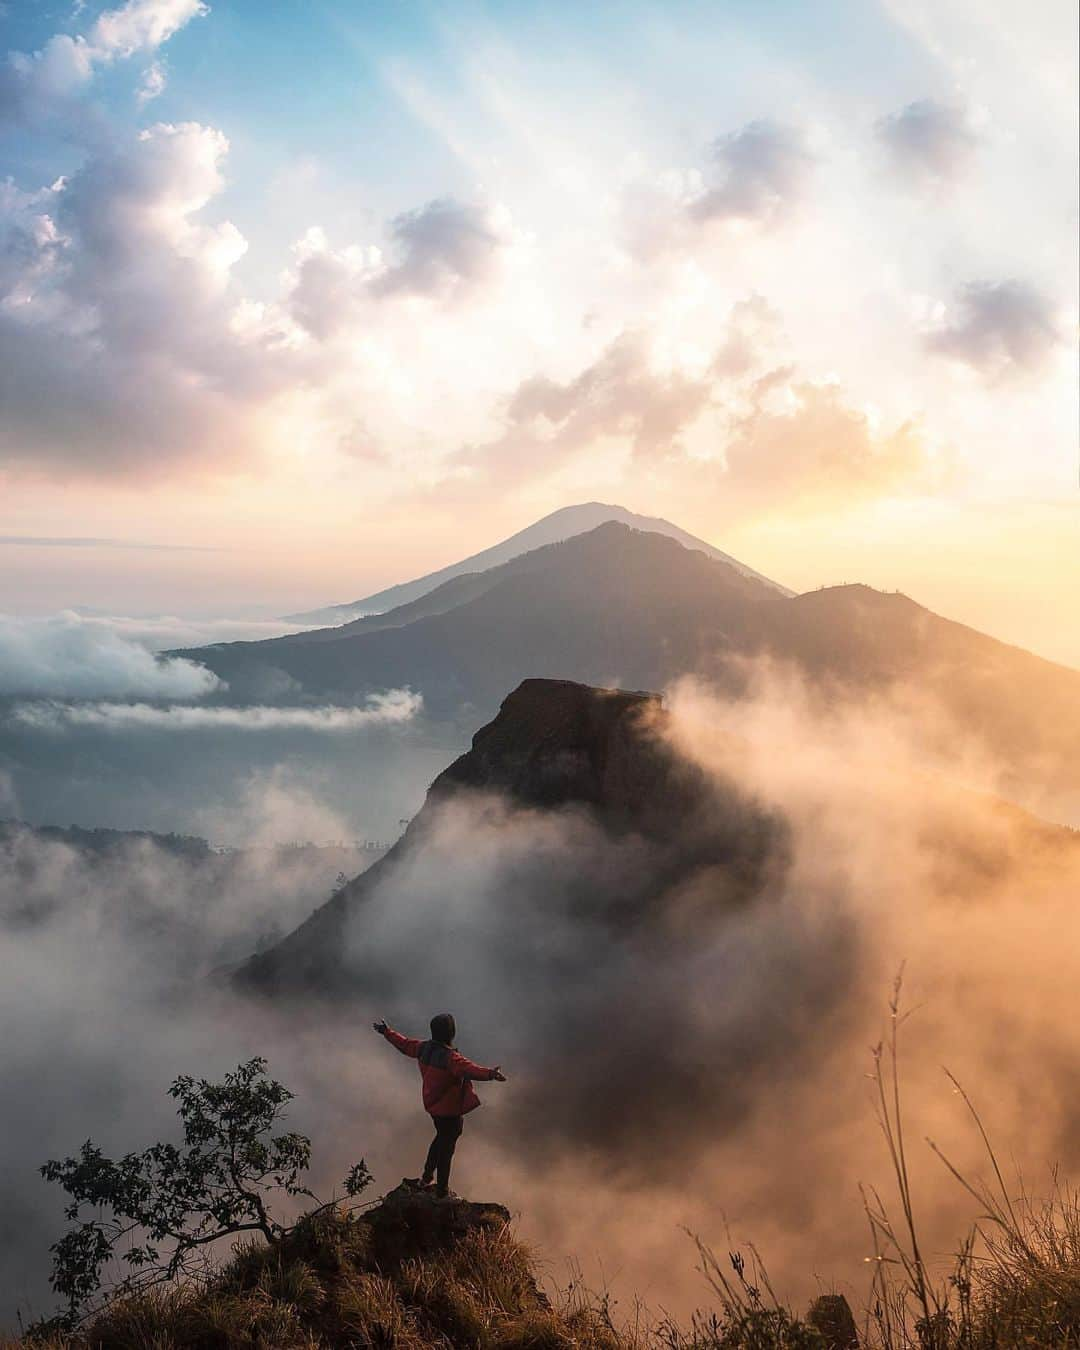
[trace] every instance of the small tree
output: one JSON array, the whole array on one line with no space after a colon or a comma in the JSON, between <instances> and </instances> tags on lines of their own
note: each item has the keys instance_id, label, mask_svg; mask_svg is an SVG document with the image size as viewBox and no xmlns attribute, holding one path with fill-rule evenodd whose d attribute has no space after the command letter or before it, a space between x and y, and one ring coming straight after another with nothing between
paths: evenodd
<instances>
[{"instance_id":1,"label":"small tree","mask_svg":"<svg viewBox=\"0 0 1080 1350\"><path fill-rule=\"evenodd\" d=\"M269 1244L277 1243L292 1230L272 1215L269 1204L274 1195L317 1197L300 1181L310 1164L311 1140L295 1132L274 1133L293 1094L280 1083L266 1077L266 1060L256 1057L238 1067L217 1084L182 1074L170 1087L183 1128L183 1144L160 1143L113 1161L88 1139L76 1157L49 1161L39 1170L47 1180L58 1182L71 1198L64 1214L73 1226L51 1249L54 1256L50 1284L69 1304L63 1321L74 1326L100 1287L107 1266L115 1260L128 1268L117 1285L124 1293L192 1274L205 1263L206 1249L220 1239L245 1233L261 1234ZM347 1195L356 1198L372 1179L363 1160L351 1169L343 1184Z\"/></svg>"}]
</instances>

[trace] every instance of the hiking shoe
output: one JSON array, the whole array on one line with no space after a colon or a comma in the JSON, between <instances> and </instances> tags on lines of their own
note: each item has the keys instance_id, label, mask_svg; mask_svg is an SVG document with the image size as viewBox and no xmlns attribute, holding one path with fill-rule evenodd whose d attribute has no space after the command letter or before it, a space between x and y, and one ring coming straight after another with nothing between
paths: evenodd
<instances>
[{"instance_id":1,"label":"hiking shoe","mask_svg":"<svg viewBox=\"0 0 1080 1350\"><path fill-rule=\"evenodd\" d=\"M447 1203L460 1201L461 1197L456 1193L450 1190L442 1191L436 1189L433 1198L438 1203Z\"/></svg>"}]
</instances>

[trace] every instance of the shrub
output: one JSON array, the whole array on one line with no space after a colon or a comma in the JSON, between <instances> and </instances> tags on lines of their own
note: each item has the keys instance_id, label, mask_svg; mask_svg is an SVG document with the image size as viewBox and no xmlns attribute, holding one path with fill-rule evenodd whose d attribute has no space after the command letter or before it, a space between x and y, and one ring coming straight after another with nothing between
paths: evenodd
<instances>
[{"instance_id":1,"label":"shrub","mask_svg":"<svg viewBox=\"0 0 1080 1350\"><path fill-rule=\"evenodd\" d=\"M126 1301L158 1285L205 1272L205 1250L225 1238L253 1233L275 1248L292 1230L273 1215L271 1204L277 1195L317 1198L300 1180L310 1164L311 1140L295 1132L275 1132L293 1094L280 1083L267 1077L265 1060L255 1057L215 1083L185 1075L174 1080L168 1094L177 1100L184 1141L179 1145L161 1142L113 1161L88 1139L76 1156L47 1162L40 1170L45 1179L59 1183L71 1198L64 1214L73 1226L53 1247L52 1287L68 1301L66 1311L50 1325L75 1327L100 1288L105 1269L116 1262L127 1270L113 1289L129 1312L149 1305ZM371 1179L363 1161L353 1167L344 1182L346 1194L356 1198Z\"/></svg>"}]
</instances>

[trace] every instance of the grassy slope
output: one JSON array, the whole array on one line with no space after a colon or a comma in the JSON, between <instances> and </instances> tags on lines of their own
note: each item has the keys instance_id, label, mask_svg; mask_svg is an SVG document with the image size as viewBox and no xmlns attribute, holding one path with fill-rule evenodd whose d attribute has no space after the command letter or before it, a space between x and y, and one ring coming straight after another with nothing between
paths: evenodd
<instances>
[{"instance_id":1,"label":"grassy slope","mask_svg":"<svg viewBox=\"0 0 1080 1350\"><path fill-rule=\"evenodd\" d=\"M241 1242L230 1262L203 1280L109 1301L76 1338L39 1338L40 1350L204 1350L375 1347L469 1347L473 1350L778 1350L872 1350L1005 1350L1012 1347L1080 1347L1080 1214L1074 1197L1060 1197L1048 1207L1017 1210L1015 1229L990 1238L976 1258L961 1259L948 1283L948 1306L921 1330L902 1276L882 1266L860 1341L851 1340L853 1323L842 1300L826 1295L800 1320L755 1286L769 1287L761 1272L726 1269L703 1249L703 1269L716 1295L716 1310L698 1315L686 1329L667 1320L619 1327L612 1322L605 1302L575 1290L554 1304L539 1287L533 1255L513 1235L505 1209L457 1202L445 1207L399 1189L363 1215L327 1207L304 1218L277 1247ZM25 1342L0 1343L0 1350L25 1350Z\"/></svg>"}]
</instances>

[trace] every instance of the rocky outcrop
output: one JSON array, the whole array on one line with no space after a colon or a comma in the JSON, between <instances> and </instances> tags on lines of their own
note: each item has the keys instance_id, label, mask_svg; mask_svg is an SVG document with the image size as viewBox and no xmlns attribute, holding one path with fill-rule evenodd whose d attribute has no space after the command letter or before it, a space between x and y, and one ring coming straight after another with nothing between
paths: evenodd
<instances>
[{"instance_id":1,"label":"rocky outcrop","mask_svg":"<svg viewBox=\"0 0 1080 1350\"><path fill-rule=\"evenodd\" d=\"M510 1211L500 1204L469 1201L454 1197L439 1201L433 1194L404 1182L363 1215L363 1221L370 1229L370 1252L379 1270L385 1273L396 1271L406 1260L436 1256L451 1249L473 1233L491 1233L507 1227L511 1220Z\"/></svg>"},{"instance_id":2,"label":"rocky outcrop","mask_svg":"<svg viewBox=\"0 0 1080 1350\"><path fill-rule=\"evenodd\" d=\"M821 1336L825 1350L859 1350L859 1340L854 1317L847 1299L841 1294L826 1294L818 1297L810 1307L806 1320Z\"/></svg>"},{"instance_id":3,"label":"rocky outcrop","mask_svg":"<svg viewBox=\"0 0 1080 1350\"><path fill-rule=\"evenodd\" d=\"M666 716L660 694L597 688L566 680L527 679L503 701L498 716L474 735L471 749L446 769L433 783L428 802L435 803L461 790L496 792L525 807L549 808L573 805L589 807L608 827L655 830L669 814L691 811L707 789L703 778L672 753L662 737Z\"/></svg>"},{"instance_id":4,"label":"rocky outcrop","mask_svg":"<svg viewBox=\"0 0 1080 1350\"><path fill-rule=\"evenodd\" d=\"M504 700L496 718L475 734L471 748L434 780L423 807L396 846L381 861L347 885L282 942L251 959L232 976L239 984L276 992L313 992L337 996L357 983L357 968L347 966L345 950L358 951L363 906L379 890L392 889L400 869L422 857L438 827L442 809L465 800L476 810L569 811L597 826L593 848L554 902L602 922L606 906L618 911L620 925L633 922L673 882L704 866L725 871L724 893L733 901L758 891L767 870L783 859L785 840L782 826L740 795L735 785L718 783L674 752L664 735L666 716L659 694L592 687L565 680L527 679ZM640 843L632 875L619 878L617 894L606 895L601 852L630 834ZM378 950L371 950L360 973L369 992L377 991Z\"/></svg>"}]
</instances>

